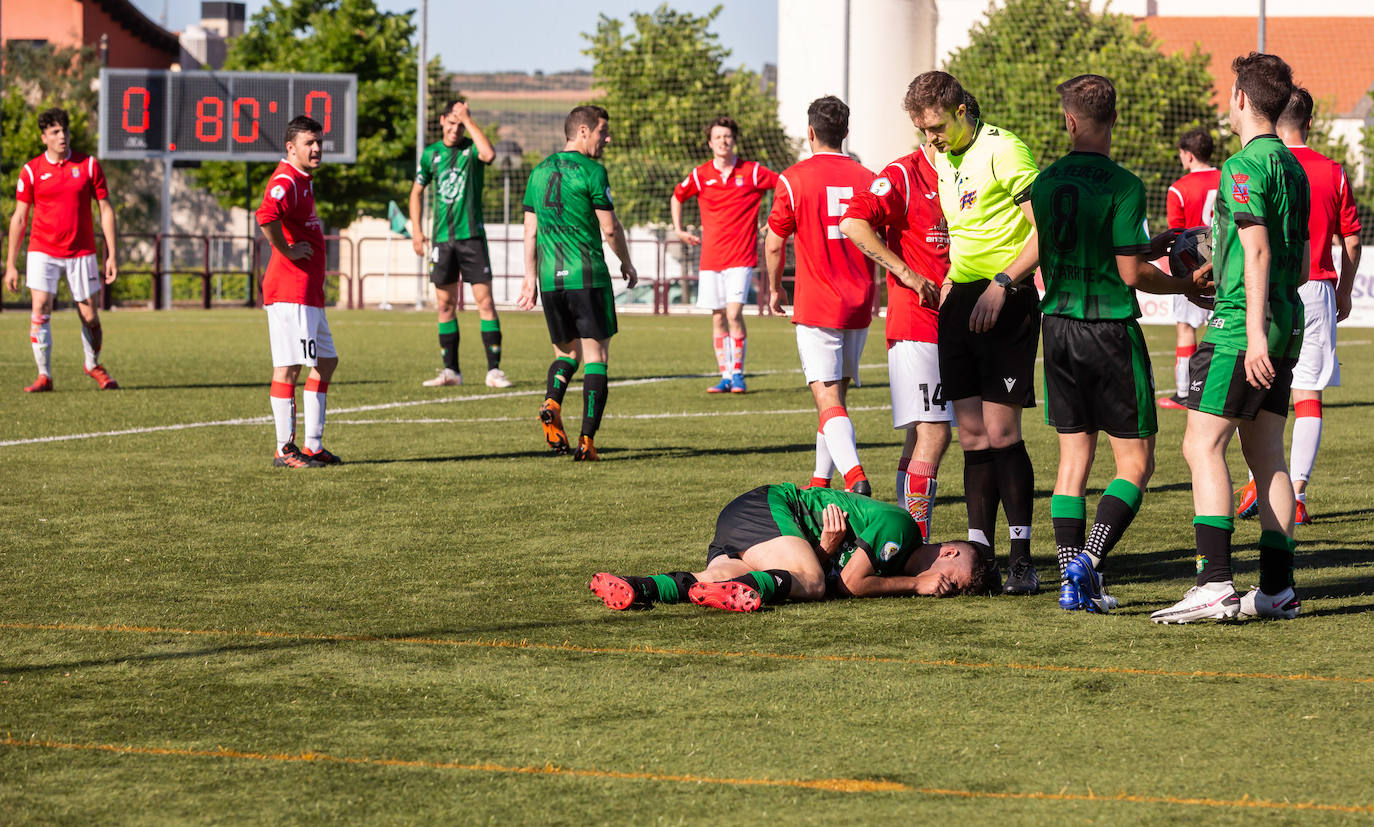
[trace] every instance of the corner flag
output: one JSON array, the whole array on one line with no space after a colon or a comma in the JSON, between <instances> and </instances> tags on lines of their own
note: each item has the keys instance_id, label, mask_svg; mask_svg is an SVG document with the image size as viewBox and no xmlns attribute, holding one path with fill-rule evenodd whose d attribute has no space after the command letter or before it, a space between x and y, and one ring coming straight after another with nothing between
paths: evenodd
<instances>
[{"instance_id":1,"label":"corner flag","mask_svg":"<svg viewBox=\"0 0 1374 827\"><path fill-rule=\"evenodd\" d=\"M393 199L388 205L388 217L391 231L398 233L409 239L410 235L406 228L407 220L405 215Z\"/></svg>"}]
</instances>

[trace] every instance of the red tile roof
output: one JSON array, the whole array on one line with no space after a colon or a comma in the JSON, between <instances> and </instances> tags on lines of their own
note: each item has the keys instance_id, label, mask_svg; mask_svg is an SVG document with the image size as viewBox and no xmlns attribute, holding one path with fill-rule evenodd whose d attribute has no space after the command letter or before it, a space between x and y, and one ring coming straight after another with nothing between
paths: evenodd
<instances>
[{"instance_id":1,"label":"red tile roof","mask_svg":"<svg viewBox=\"0 0 1374 827\"><path fill-rule=\"evenodd\" d=\"M1294 69L1295 80L1310 90L1319 107L1334 105L1333 115L1345 117L1365 117L1374 105L1368 97L1374 82L1374 17L1269 17L1266 24L1266 51L1284 58ZM1254 17L1153 17L1137 18L1137 24L1146 27L1157 37L1161 50L1168 54L1190 51L1195 44L1211 55L1210 69L1216 84L1215 101L1221 109L1226 106L1233 77L1229 66L1233 58L1256 49L1259 25Z\"/></svg>"}]
</instances>

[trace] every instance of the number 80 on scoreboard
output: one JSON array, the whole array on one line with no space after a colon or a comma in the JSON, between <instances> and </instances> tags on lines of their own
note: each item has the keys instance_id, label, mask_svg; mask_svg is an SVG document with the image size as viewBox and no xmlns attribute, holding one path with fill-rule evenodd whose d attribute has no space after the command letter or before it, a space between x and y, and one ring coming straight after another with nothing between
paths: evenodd
<instances>
[{"instance_id":1,"label":"number 80 on scoreboard","mask_svg":"<svg viewBox=\"0 0 1374 827\"><path fill-rule=\"evenodd\" d=\"M297 115L309 115L323 126L322 147L325 161L349 163L356 161L356 75L347 74L315 74L107 69L101 70L99 156L103 159L171 158L190 160L274 161L283 157L285 126Z\"/></svg>"}]
</instances>

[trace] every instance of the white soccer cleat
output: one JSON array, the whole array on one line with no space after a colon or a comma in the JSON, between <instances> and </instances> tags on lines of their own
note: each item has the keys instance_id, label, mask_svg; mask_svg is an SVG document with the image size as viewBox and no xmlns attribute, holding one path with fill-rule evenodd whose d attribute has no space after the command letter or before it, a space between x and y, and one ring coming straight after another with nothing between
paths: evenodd
<instances>
[{"instance_id":1,"label":"white soccer cleat","mask_svg":"<svg viewBox=\"0 0 1374 827\"><path fill-rule=\"evenodd\" d=\"M493 368L487 372L485 382L488 387L497 388L507 388L512 386L512 383L501 369L497 368Z\"/></svg>"},{"instance_id":2,"label":"white soccer cleat","mask_svg":"<svg viewBox=\"0 0 1374 827\"><path fill-rule=\"evenodd\" d=\"M1153 613L1150 619L1157 624L1186 623L1194 620L1209 619L1223 620L1236 618L1240 611L1240 598L1230 582L1225 583L1211 583L1190 588L1181 601L1170 607Z\"/></svg>"},{"instance_id":3,"label":"white soccer cleat","mask_svg":"<svg viewBox=\"0 0 1374 827\"><path fill-rule=\"evenodd\" d=\"M422 384L427 387L460 386L463 384L463 378L461 373L447 368L444 368L439 371L437 376L433 379L425 381Z\"/></svg>"},{"instance_id":4,"label":"white soccer cleat","mask_svg":"<svg viewBox=\"0 0 1374 827\"><path fill-rule=\"evenodd\" d=\"M1285 619L1294 619L1301 611L1301 602L1292 588L1288 587L1276 595L1269 595L1256 588L1245 594L1240 600L1239 614L1244 618L1263 617Z\"/></svg>"}]
</instances>

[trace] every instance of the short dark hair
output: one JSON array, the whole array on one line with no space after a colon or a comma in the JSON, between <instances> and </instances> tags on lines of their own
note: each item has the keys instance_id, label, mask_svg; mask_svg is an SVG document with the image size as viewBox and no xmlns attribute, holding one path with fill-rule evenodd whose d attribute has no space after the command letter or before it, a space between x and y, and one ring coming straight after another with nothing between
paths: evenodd
<instances>
[{"instance_id":1,"label":"short dark hair","mask_svg":"<svg viewBox=\"0 0 1374 827\"><path fill-rule=\"evenodd\" d=\"M849 131L849 107L836 96L824 96L813 101L808 108L808 125L814 130L817 140L823 145L836 148L840 147Z\"/></svg>"},{"instance_id":2,"label":"short dark hair","mask_svg":"<svg viewBox=\"0 0 1374 827\"><path fill-rule=\"evenodd\" d=\"M447 115L452 112L455 106L460 103L466 103L466 98L460 94L458 97L451 99L446 102L442 111L442 115Z\"/></svg>"},{"instance_id":3,"label":"short dark hair","mask_svg":"<svg viewBox=\"0 0 1374 827\"><path fill-rule=\"evenodd\" d=\"M285 140L287 144L291 144L298 133L311 132L322 138L324 129L320 123L306 115L295 116L289 123L285 132Z\"/></svg>"},{"instance_id":4,"label":"short dark hair","mask_svg":"<svg viewBox=\"0 0 1374 827\"><path fill-rule=\"evenodd\" d=\"M1292 68L1278 56L1251 51L1249 55L1235 58L1231 67L1236 76L1236 85L1264 118L1272 122L1277 120L1287 105L1293 89Z\"/></svg>"},{"instance_id":5,"label":"short dark hair","mask_svg":"<svg viewBox=\"0 0 1374 827\"><path fill-rule=\"evenodd\" d=\"M1116 92L1111 80L1104 76L1093 74L1083 74L1070 79L1058 85L1055 90L1060 94L1063 107L1067 112L1105 126L1110 126L1116 115Z\"/></svg>"},{"instance_id":6,"label":"short dark hair","mask_svg":"<svg viewBox=\"0 0 1374 827\"><path fill-rule=\"evenodd\" d=\"M930 71L918 75L910 84L903 101L903 108L909 115L914 116L930 109L952 112L956 111L960 105L968 103L965 91L957 79L943 71Z\"/></svg>"},{"instance_id":7,"label":"short dark hair","mask_svg":"<svg viewBox=\"0 0 1374 827\"><path fill-rule=\"evenodd\" d=\"M728 128L731 132L733 137L738 138L740 131L737 122L732 118L728 116L719 116L706 125L705 133L709 142L713 128L720 127Z\"/></svg>"},{"instance_id":8,"label":"short dark hair","mask_svg":"<svg viewBox=\"0 0 1374 827\"><path fill-rule=\"evenodd\" d=\"M981 120L981 115L980 106L976 98L970 93L965 90L963 103L964 103L968 117L974 120Z\"/></svg>"},{"instance_id":9,"label":"short dark hair","mask_svg":"<svg viewBox=\"0 0 1374 827\"><path fill-rule=\"evenodd\" d=\"M69 129L69 119L68 114L64 109L55 107L41 112L38 119L38 125L41 132L45 132L51 127L55 125L61 125L64 130Z\"/></svg>"},{"instance_id":10,"label":"short dark hair","mask_svg":"<svg viewBox=\"0 0 1374 827\"><path fill-rule=\"evenodd\" d=\"M1314 102L1310 93L1303 87L1295 86L1285 107L1276 122L1302 130L1306 130L1313 116Z\"/></svg>"},{"instance_id":11,"label":"short dark hair","mask_svg":"<svg viewBox=\"0 0 1374 827\"><path fill-rule=\"evenodd\" d=\"M566 118L564 127L565 137L570 140L576 136L580 126L585 126L591 130L595 130L600 120L604 119L609 121L609 115L606 109L598 105L590 104L584 104L573 109Z\"/></svg>"},{"instance_id":12,"label":"short dark hair","mask_svg":"<svg viewBox=\"0 0 1374 827\"><path fill-rule=\"evenodd\" d=\"M1214 140L1208 131L1198 128L1184 133L1179 139L1177 148L1192 153L1199 161L1210 163L1214 150Z\"/></svg>"}]
</instances>

